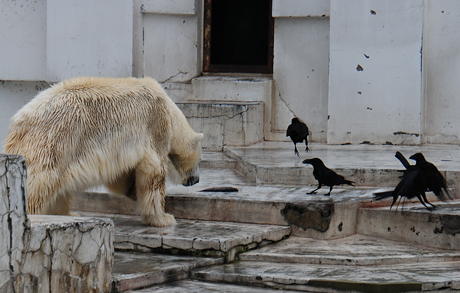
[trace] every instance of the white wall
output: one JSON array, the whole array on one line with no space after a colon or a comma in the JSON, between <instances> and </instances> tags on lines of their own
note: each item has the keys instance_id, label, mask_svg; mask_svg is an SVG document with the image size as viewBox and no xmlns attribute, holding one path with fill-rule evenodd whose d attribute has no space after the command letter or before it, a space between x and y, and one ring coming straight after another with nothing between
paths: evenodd
<instances>
[{"instance_id":1,"label":"white wall","mask_svg":"<svg viewBox=\"0 0 460 293\"><path fill-rule=\"evenodd\" d=\"M441 0L433 1L425 0L425 7L426 11L425 18L423 48L424 61L423 65L425 93L424 98L426 103L425 113L426 121L425 125L426 134L425 138L427 143L445 143L460 144L460 118L459 114L460 104L460 4L459 0Z\"/></svg>"},{"instance_id":2,"label":"white wall","mask_svg":"<svg viewBox=\"0 0 460 293\"><path fill-rule=\"evenodd\" d=\"M141 1L141 16L144 30L143 49L143 75L153 77L163 84L167 92L174 101L181 101L189 99L191 94L191 87L190 83L191 79L201 74L201 29L202 25L201 8L202 8L201 1L189 0L180 0L176 1L162 0L155 1Z\"/></svg>"},{"instance_id":3,"label":"white wall","mask_svg":"<svg viewBox=\"0 0 460 293\"><path fill-rule=\"evenodd\" d=\"M359 143L363 141L369 141L373 143L383 143L387 141L397 144L411 144L420 142L421 124L421 60L423 13L423 0L389 0L383 1L377 0L357 1L331 0L330 62L328 107L330 116L328 126L327 143ZM358 65L362 67L362 71L357 70Z\"/></svg>"},{"instance_id":4,"label":"white wall","mask_svg":"<svg viewBox=\"0 0 460 293\"><path fill-rule=\"evenodd\" d=\"M16 1L0 1L0 80L46 80L46 17L47 1L43 0L39 1L18 0Z\"/></svg>"},{"instance_id":5,"label":"white wall","mask_svg":"<svg viewBox=\"0 0 460 293\"><path fill-rule=\"evenodd\" d=\"M76 76L92 76L123 77L132 76L133 18L133 1L119 0L82 0L76 1L48 0L47 11L47 67L48 81L59 81Z\"/></svg>"},{"instance_id":6,"label":"white wall","mask_svg":"<svg viewBox=\"0 0 460 293\"><path fill-rule=\"evenodd\" d=\"M33 98L40 91L49 87L49 84L45 82L23 81L0 81L0 152L1 153L3 149L3 143L7 135L10 123L10 119L19 109Z\"/></svg>"},{"instance_id":7,"label":"white wall","mask_svg":"<svg viewBox=\"0 0 460 293\"><path fill-rule=\"evenodd\" d=\"M460 73L460 0L273 0L273 13L275 24L273 88L266 96L252 95L249 100L265 101L266 140L285 140L285 130L293 116L298 116L307 122L312 133L311 140L332 143L360 143L365 140L374 143L417 144L422 142L460 144L460 120L457 110L460 106L458 77ZM0 80L25 80L30 82L3 82L0 91L0 122L6 134L9 119L17 108L35 95L35 86L42 81L52 82L78 75L121 76L152 76L161 82L170 96L177 102L206 97L206 92L193 87L191 80L202 74L202 0L36 0L0 1ZM229 87L221 86L219 96L230 96L225 92L232 92L233 83L227 83ZM216 83L202 86L209 89ZM356 71L359 64L363 71Z\"/></svg>"},{"instance_id":8,"label":"white wall","mask_svg":"<svg viewBox=\"0 0 460 293\"><path fill-rule=\"evenodd\" d=\"M302 119L308 126L311 133L310 141L326 142L327 122L329 41L329 17L291 17L287 16L275 18L274 67L273 75L275 90L271 120L272 130L281 132L281 137L273 137L276 141L285 136L287 126L291 123L291 119L296 116Z\"/></svg>"}]
</instances>

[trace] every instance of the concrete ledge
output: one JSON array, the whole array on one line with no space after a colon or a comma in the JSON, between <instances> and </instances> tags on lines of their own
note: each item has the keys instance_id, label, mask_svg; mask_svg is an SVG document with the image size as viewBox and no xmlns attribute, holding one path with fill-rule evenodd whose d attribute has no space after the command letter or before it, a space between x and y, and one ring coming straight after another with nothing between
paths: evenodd
<instances>
[{"instance_id":1,"label":"concrete ledge","mask_svg":"<svg viewBox=\"0 0 460 293\"><path fill-rule=\"evenodd\" d=\"M406 204L404 209L390 211L388 207L376 208L361 208L358 213L357 233L385 239L396 240L419 244L427 246L448 249L458 249L460 246L460 221L459 202L447 203L442 203L436 202L437 208L434 212L427 211L420 203L410 204Z\"/></svg>"},{"instance_id":2,"label":"concrete ledge","mask_svg":"<svg viewBox=\"0 0 460 293\"><path fill-rule=\"evenodd\" d=\"M388 240L355 234L346 238L321 240L309 238L293 237L292 236L285 240L262 248L244 253L239 256L241 261L260 261L280 263L319 264L353 266L371 266L375 267L381 265L439 262L445 262L460 261L460 252L436 248L431 248L415 244Z\"/></svg>"},{"instance_id":3,"label":"concrete ledge","mask_svg":"<svg viewBox=\"0 0 460 293\"><path fill-rule=\"evenodd\" d=\"M194 270L191 277L201 281L220 282L258 286L265 286L278 289L314 292L337 292L334 290L343 290L347 292L410 292L445 290L449 292L460 289L460 277L458 273L458 262L441 263L430 263L428 267L426 263L380 266L345 266L290 263L278 263L242 261L238 263Z\"/></svg>"},{"instance_id":4,"label":"concrete ledge","mask_svg":"<svg viewBox=\"0 0 460 293\"><path fill-rule=\"evenodd\" d=\"M26 237L25 247L19 273L18 283L25 293L31 291L48 292L109 292L111 287L111 274L114 248L113 244L114 234L113 222L108 219L87 218L63 216L50 216L30 215L31 227L30 233Z\"/></svg>"},{"instance_id":5,"label":"concrete ledge","mask_svg":"<svg viewBox=\"0 0 460 293\"><path fill-rule=\"evenodd\" d=\"M200 268L213 265L223 264L224 258L202 258L183 256L164 255L148 253L149 254L135 253L129 253L115 252L115 264L112 273L113 279L112 292L122 292L127 290L131 290L168 282L186 279L190 277L190 271L196 268Z\"/></svg>"},{"instance_id":6,"label":"concrete ledge","mask_svg":"<svg viewBox=\"0 0 460 293\"><path fill-rule=\"evenodd\" d=\"M291 228L288 226L282 226L247 224L224 222L212 222L192 220L177 219L177 224L171 227L159 228L146 226L142 221L140 217L133 216L113 215L105 215L112 217L116 226L115 239L115 248L123 250L131 250L147 252L152 252L156 251L200 255L207 255L225 257L226 262L232 262L240 251L245 250L253 249L268 242L274 242L279 241L291 234Z\"/></svg>"}]
</instances>

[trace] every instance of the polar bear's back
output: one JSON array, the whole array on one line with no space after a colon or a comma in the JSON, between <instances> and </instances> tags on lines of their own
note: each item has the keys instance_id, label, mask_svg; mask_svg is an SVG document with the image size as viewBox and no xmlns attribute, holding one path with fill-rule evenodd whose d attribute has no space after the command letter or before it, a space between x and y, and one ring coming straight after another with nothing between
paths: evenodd
<instances>
[{"instance_id":1,"label":"polar bear's back","mask_svg":"<svg viewBox=\"0 0 460 293\"><path fill-rule=\"evenodd\" d=\"M84 154L93 154L96 161L101 160L130 158L126 154L132 153L142 156L142 149L146 144L153 143L149 140L152 136L157 138L158 147L168 148L170 140L171 125L167 97L157 82L152 79L83 77L63 81L40 93L12 117L9 133L5 142L5 152L23 155L30 162L51 168L59 161L59 166L65 166L65 162L72 163ZM124 162L129 165L133 162Z\"/></svg>"}]
</instances>

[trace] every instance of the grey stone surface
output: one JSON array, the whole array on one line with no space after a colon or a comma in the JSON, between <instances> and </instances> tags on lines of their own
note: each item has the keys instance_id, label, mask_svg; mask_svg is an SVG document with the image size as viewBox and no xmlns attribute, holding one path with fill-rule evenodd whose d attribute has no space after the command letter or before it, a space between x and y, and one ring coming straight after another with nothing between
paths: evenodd
<instances>
[{"instance_id":1,"label":"grey stone surface","mask_svg":"<svg viewBox=\"0 0 460 293\"><path fill-rule=\"evenodd\" d=\"M367 266L429 262L448 262L460 260L460 252L456 251L432 248L403 242L392 241L361 235L355 235L344 238L324 240L296 237L291 237L281 242L255 250L240 254L239 259L245 261L260 261L282 263L330 264L333 265L362 265Z\"/></svg>"},{"instance_id":2,"label":"grey stone surface","mask_svg":"<svg viewBox=\"0 0 460 293\"><path fill-rule=\"evenodd\" d=\"M26 164L23 157L12 155L6 155L0 154L0 251L0 292L18 292L22 289L18 284L20 280L22 258L22 254L25 247L25 237L28 232L30 227L26 212L27 204L25 192L26 186Z\"/></svg>"},{"instance_id":3,"label":"grey stone surface","mask_svg":"<svg viewBox=\"0 0 460 293\"><path fill-rule=\"evenodd\" d=\"M401 173L396 170L403 170L402 164L394 157L396 151L401 151L407 158L417 152L422 152L429 161L434 163L445 175L450 187L456 190L460 185L459 179L460 163L460 147L448 145L407 146L393 145L327 145L311 143L309 153L301 152L298 159L294 154L292 142L264 142L245 147L238 147L230 146L225 148L225 154L236 160L237 170L254 183L265 184L308 185L317 183L312 174L312 167L302 164L303 159L317 157L321 158L328 167L335 170L347 178L356 182L360 186L372 186L387 187L396 186L400 179Z\"/></svg>"},{"instance_id":4,"label":"grey stone surface","mask_svg":"<svg viewBox=\"0 0 460 293\"><path fill-rule=\"evenodd\" d=\"M428 246L457 250L460 246L460 202L456 201L447 203L437 203L437 208L432 212L427 211L420 203L406 204L404 207L400 206L398 212L394 210L390 211L388 207L374 208L360 208L359 213L357 227L358 233L362 234L386 239L397 240L420 244Z\"/></svg>"},{"instance_id":5,"label":"grey stone surface","mask_svg":"<svg viewBox=\"0 0 460 293\"><path fill-rule=\"evenodd\" d=\"M261 225L226 222L214 222L194 220L177 219L177 224L173 226L161 228L146 226L139 216L125 215L89 214L83 213L87 215L93 215L109 217L114 221L116 227L115 238L115 247L121 249L158 249L188 251L189 252L210 250L217 252L217 255L228 256L228 254L233 255L226 261L232 261L234 256L232 250L241 247L247 247L253 244L257 245L263 241L278 241L291 234L291 228L287 226Z\"/></svg>"},{"instance_id":6,"label":"grey stone surface","mask_svg":"<svg viewBox=\"0 0 460 293\"><path fill-rule=\"evenodd\" d=\"M224 258L201 258L186 256L165 255L149 253L129 253L115 252L114 265L112 273L113 284L112 287L112 292L122 292L128 290L132 290L154 285L188 278L192 269L197 268L220 264L224 262Z\"/></svg>"},{"instance_id":7,"label":"grey stone surface","mask_svg":"<svg viewBox=\"0 0 460 293\"><path fill-rule=\"evenodd\" d=\"M460 277L458 273L460 262L444 262L373 266L349 266L288 263L254 262L244 261L234 264L230 264L195 270L192 274L192 278L209 282L224 282L236 284L249 284L284 289L293 289L317 292L328 292L328 289L344 290L350 292L377 292L382 289L386 292L417 291L430 291L439 289L446 290L460 290Z\"/></svg>"},{"instance_id":8,"label":"grey stone surface","mask_svg":"<svg viewBox=\"0 0 460 293\"><path fill-rule=\"evenodd\" d=\"M73 217L65 216L30 215L31 227L30 233L26 237L26 244L20 269L21 277L18 281L20 287L24 289L20 292L109 292L111 284L111 270L113 263L113 254L114 226L112 221L108 219Z\"/></svg>"},{"instance_id":9,"label":"grey stone surface","mask_svg":"<svg viewBox=\"0 0 460 293\"><path fill-rule=\"evenodd\" d=\"M194 293L235 293L239 292L244 293L266 293L287 292L284 290L274 289L255 287L243 286L221 283L212 283L202 282L190 280L185 280L183 281L173 282L171 283L158 285L147 288L127 292L138 293L181 293L185 292ZM297 292L295 291L289 290L289 292Z\"/></svg>"}]
</instances>

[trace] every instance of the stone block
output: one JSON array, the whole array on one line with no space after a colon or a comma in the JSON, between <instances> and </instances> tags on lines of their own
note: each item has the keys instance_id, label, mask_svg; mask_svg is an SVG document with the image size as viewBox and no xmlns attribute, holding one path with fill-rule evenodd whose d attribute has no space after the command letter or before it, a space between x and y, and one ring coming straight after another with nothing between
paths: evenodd
<instances>
[{"instance_id":1,"label":"stone block","mask_svg":"<svg viewBox=\"0 0 460 293\"><path fill-rule=\"evenodd\" d=\"M222 150L224 146L244 146L253 144L264 139L264 129L263 125L264 109L264 102L237 102L211 101L203 102L197 101L191 102L176 103L182 111L190 124L195 131L204 133L204 138L202 142L203 149L208 150Z\"/></svg>"},{"instance_id":2,"label":"stone block","mask_svg":"<svg viewBox=\"0 0 460 293\"><path fill-rule=\"evenodd\" d=\"M29 215L31 227L25 238L25 245L20 263L16 284L17 292L109 292L111 287L111 272L113 264L113 254L114 226L112 221L108 219L60 216Z\"/></svg>"}]
</instances>

